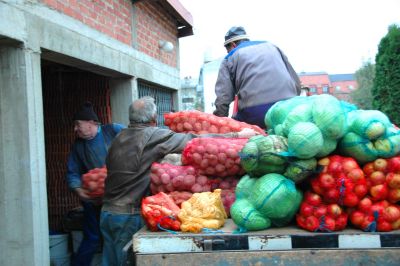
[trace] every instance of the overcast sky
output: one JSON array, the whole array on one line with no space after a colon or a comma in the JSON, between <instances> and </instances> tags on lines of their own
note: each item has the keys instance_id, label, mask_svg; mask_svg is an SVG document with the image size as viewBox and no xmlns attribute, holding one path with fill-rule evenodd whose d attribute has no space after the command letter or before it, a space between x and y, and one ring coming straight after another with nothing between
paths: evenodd
<instances>
[{"instance_id":1,"label":"overcast sky","mask_svg":"<svg viewBox=\"0 0 400 266\"><path fill-rule=\"evenodd\" d=\"M225 34L231 26L243 26L252 40L266 40L280 47L287 56L297 72L318 72L323 71L333 74L355 73L367 59L374 60L379 42L386 34L389 25L395 23L400 24L400 0L284 0L180 0L184 7L192 14L194 22L194 36L180 38L180 59L181 77L190 76L197 78L206 53L213 58L219 58L226 54L223 44Z\"/></svg>"}]
</instances>

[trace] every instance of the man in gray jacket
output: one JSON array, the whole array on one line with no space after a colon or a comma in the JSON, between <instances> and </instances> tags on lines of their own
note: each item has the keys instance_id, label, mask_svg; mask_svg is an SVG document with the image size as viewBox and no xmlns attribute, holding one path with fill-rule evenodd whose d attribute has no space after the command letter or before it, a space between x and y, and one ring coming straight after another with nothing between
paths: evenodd
<instances>
[{"instance_id":1,"label":"man in gray jacket","mask_svg":"<svg viewBox=\"0 0 400 266\"><path fill-rule=\"evenodd\" d=\"M278 101L290 98L300 94L300 81L295 71L282 51L274 45L265 41L250 41L243 27L233 27L225 34L225 41L224 45L227 50L228 54L224 59L221 64L215 88L216 97L214 115L221 116L228 116L230 103L238 96L238 111L233 117L234 119L265 128L264 118L266 113L271 106Z\"/></svg>"},{"instance_id":2,"label":"man in gray jacket","mask_svg":"<svg viewBox=\"0 0 400 266\"><path fill-rule=\"evenodd\" d=\"M166 155L172 153L180 153L188 141L197 137L212 137L249 138L257 134L253 129L245 129L239 132L223 134L209 134L201 135L176 133L168 129L156 127L156 106L153 98L147 96L134 101L130 106L129 111L130 124L127 129L122 130L120 134L115 138L108 152L106 160L107 172L100 223L104 241L103 254L103 265L122 265L125 259L122 249L132 238L133 234L140 229L143 225L140 215L141 199L149 194L151 164L160 160Z\"/></svg>"}]
</instances>

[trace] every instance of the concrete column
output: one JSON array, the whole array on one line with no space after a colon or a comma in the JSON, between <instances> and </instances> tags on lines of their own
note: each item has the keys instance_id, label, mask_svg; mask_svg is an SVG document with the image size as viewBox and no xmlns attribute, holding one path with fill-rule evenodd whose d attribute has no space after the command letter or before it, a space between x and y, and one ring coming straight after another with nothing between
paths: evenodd
<instances>
[{"instance_id":1,"label":"concrete column","mask_svg":"<svg viewBox=\"0 0 400 266\"><path fill-rule=\"evenodd\" d=\"M49 240L46 181L44 135L40 59L40 53L28 49L21 44L11 45L0 44L0 211L1 215L0 222L0 265L31 265L38 266L49 265Z\"/></svg>"},{"instance_id":2,"label":"concrete column","mask_svg":"<svg viewBox=\"0 0 400 266\"><path fill-rule=\"evenodd\" d=\"M112 122L127 125L129 124L129 116L128 112L129 106L132 102L134 100L138 98L137 81L135 78L116 78L110 80L111 100Z\"/></svg>"}]
</instances>

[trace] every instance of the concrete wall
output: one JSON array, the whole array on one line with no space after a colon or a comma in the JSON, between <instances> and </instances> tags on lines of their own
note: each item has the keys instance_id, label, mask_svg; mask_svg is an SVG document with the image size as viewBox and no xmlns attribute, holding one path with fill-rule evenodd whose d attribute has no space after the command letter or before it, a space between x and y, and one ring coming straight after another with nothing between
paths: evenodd
<instances>
[{"instance_id":1,"label":"concrete wall","mask_svg":"<svg viewBox=\"0 0 400 266\"><path fill-rule=\"evenodd\" d=\"M136 50L133 46L110 36L70 16L49 7L41 1L29 0L16 0L8 1L0 0L0 165L0 212L3 216L0 220L0 265L49 265L49 253L46 180L44 141L43 110L40 62L41 58L104 75L112 78L110 83L112 91L111 99L112 117L115 122L127 123L127 104L137 96L136 78L150 81L161 86L178 90L180 85L179 70L174 63L166 63L161 59Z\"/></svg>"}]
</instances>

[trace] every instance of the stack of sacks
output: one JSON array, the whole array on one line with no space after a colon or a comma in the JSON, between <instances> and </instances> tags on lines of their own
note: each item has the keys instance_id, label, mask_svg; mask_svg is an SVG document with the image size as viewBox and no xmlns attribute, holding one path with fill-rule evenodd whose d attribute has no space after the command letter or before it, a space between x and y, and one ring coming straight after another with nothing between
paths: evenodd
<instances>
[{"instance_id":1,"label":"stack of sacks","mask_svg":"<svg viewBox=\"0 0 400 266\"><path fill-rule=\"evenodd\" d=\"M357 108L345 102L340 101L333 96L326 94L322 95L316 95L309 97L304 97L300 96L279 102L273 105L268 111L265 117L265 125L270 129L269 133L283 136L288 138L288 152L286 155L304 159L309 159L313 157L323 157L329 154L335 150L339 139L347 132L347 120L346 113Z\"/></svg>"}]
</instances>

